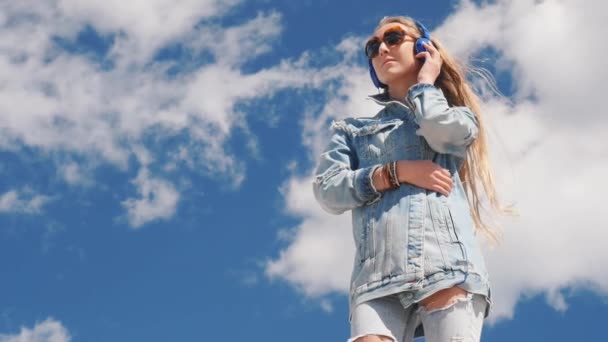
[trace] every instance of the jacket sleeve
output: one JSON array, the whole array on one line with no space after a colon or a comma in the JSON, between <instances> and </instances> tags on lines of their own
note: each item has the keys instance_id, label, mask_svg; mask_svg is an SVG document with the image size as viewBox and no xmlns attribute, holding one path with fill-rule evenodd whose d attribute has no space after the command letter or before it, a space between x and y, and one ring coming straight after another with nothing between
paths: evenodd
<instances>
[{"instance_id":1,"label":"jacket sleeve","mask_svg":"<svg viewBox=\"0 0 608 342\"><path fill-rule=\"evenodd\" d=\"M477 119L468 107L450 107L442 91L433 85L420 83L412 86L408 91L407 99L415 115L415 121L421 127L417 130L417 134L423 136L431 148L437 152L452 154L465 159L467 147L477 138L479 128Z\"/></svg>"},{"instance_id":2,"label":"jacket sleeve","mask_svg":"<svg viewBox=\"0 0 608 342\"><path fill-rule=\"evenodd\" d=\"M353 148L351 140L347 132L343 129L339 129L334 128L332 137L325 149L321 154L319 162L314 173L313 190L315 198L323 209L329 213L337 215L357 207L374 203L380 199L381 193L374 188L371 178L375 169L382 165L378 164L363 168L355 169L358 163L356 154Z\"/></svg>"}]
</instances>

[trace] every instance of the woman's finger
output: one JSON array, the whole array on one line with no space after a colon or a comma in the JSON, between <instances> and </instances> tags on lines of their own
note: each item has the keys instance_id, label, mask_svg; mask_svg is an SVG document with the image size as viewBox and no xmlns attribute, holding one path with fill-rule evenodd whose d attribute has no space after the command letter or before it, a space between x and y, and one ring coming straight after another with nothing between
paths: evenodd
<instances>
[{"instance_id":1,"label":"woman's finger","mask_svg":"<svg viewBox=\"0 0 608 342\"><path fill-rule=\"evenodd\" d=\"M447 171L441 170L441 171L437 173L437 177L447 183L451 185L454 185L454 181L453 181L449 171Z\"/></svg>"},{"instance_id":2,"label":"woman's finger","mask_svg":"<svg viewBox=\"0 0 608 342\"><path fill-rule=\"evenodd\" d=\"M450 191L452 187L449 182L441 178L437 178L435 181L435 184L440 186L441 188L447 190L445 191Z\"/></svg>"},{"instance_id":3,"label":"woman's finger","mask_svg":"<svg viewBox=\"0 0 608 342\"><path fill-rule=\"evenodd\" d=\"M444 180L448 185L449 183L450 189L452 188L454 183L453 180L449 174L449 172L446 176L444 173Z\"/></svg>"},{"instance_id":4,"label":"woman's finger","mask_svg":"<svg viewBox=\"0 0 608 342\"><path fill-rule=\"evenodd\" d=\"M415 58L418 59L425 58L429 58L430 56L429 52L428 51L425 51L421 52L415 55Z\"/></svg>"},{"instance_id":5,"label":"woman's finger","mask_svg":"<svg viewBox=\"0 0 608 342\"><path fill-rule=\"evenodd\" d=\"M450 195L449 194L449 191L446 189L437 184L436 183L433 187L433 190L442 194L446 196Z\"/></svg>"},{"instance_id":6,"label":"woman's finger","mask_svg":"<svg viewBox=\"0 0 608 342\"><path fill-rule=\"evenodd\" d=\"M432 43L425 42L424 44L423 42L423 47L424 45L433 58L438 52L438 51Z\"/></svg>"}]
</instances>

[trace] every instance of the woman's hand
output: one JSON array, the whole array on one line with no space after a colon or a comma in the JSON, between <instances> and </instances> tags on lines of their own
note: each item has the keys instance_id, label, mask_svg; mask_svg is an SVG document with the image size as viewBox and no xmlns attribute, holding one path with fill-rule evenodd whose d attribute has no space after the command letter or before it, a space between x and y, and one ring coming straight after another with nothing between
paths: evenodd
<instances>
[{"instance_id":1,"label":"woman's hand","mask_svg":"<svg viewBox=\"0 0 608 342\"><path fill-rule=\"evenodd\" d=\"M417 82L420 83L434 84L437 78L440 73L443 61L440 52L432 44L428 43L424 43L424 45L427 50L426 52L421 52L414 57L419 58L417 59L424 57L425 59L423 64L418 74Z\"/></svg>"},{"instance_id":2,"label":"woman's hand","mask_svg":"<svg viewBox=\"0 0 608 342\"><path fill-rule=\"evenodd\" d=\"M429 160L401 160L397 162L397 173L400 183L409 183L422 188L438 192L448 197L451 191L452 191L453 183L449 170L443 168L437 164Z\"/></svg>"}]
</instances>

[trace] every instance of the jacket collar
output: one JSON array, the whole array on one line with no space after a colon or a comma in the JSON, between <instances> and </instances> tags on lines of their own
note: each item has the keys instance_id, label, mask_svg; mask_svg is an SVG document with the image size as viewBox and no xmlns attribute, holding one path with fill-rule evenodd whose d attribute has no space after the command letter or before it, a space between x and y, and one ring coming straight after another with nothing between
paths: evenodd
<instances>
[{"instance_id":1,"label":"jacket collar","mask_svg":"<svg viewBox=\"0 0 608 342\"><path fill-rule=\"evenodd\" d=\"M406 108L411 111L412 111L412 107L410 103L407 102L405 103L391 99L388 93L387 92L383 92L381 93L372 95L368 95L367 99L370 99L382 106L386 107L389 105L393 105L402 106Z\"/></svg>"},{"instance_id":2,"label":"jacket collar","mask_svg":"<svg viewBox=\"0 0 608 342\"><path fill-rule=\"evenodd\" d=\"M394 115L403 119L404 120L414 120L414 116L413 111L411 105L407 103L403 103L390 98L389 94L386 92L381 92L381 93L370 95L366 98L373 101L379 105L384 107L377 115L381 116L390 115Z\"/></svg>"},{"instance_id":3,"label":"jacket collar","mask_svg":"<svg viewBox=\"0 0 608 342\"><path fill-rule=\"evenodd\" d=\"M383 92L377 94L371 95L370 94L367 98L372 100L378 104L384 106L385 106L391 102L394 102L390 98L388 93L383 91Z\"/></svg>"}]
</instances>

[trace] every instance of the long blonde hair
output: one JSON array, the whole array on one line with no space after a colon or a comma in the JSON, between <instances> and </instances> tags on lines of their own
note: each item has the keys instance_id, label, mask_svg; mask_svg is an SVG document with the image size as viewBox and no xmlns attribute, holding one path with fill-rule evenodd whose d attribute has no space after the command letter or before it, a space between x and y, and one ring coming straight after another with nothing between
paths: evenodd
<instances>
[{"instance_id":1,"label":"long blonde hair","mask_svg":"<svg viewBox=\"0 0 608 342\"><path fill-rule=\"evenodd\" d=\"M468 148L465 161L459 171L460 179L463 184L476 231L481 232L492 244L496 244L500 241L501 231L499 226L492 227L482 220L481 213L483 208L481 190L478 186L479 181L492 208L497 212L503 214L516 214L511 206L503 207L497 197L488 155L486 132L483 116L481 115L479 98L473 91L467 81L464 70L481 77L492 85L494 85L490 77L489 73L480 68L472 68L464 66L451 56L437 39L432 36L431 41L441 54L443 61L440 73L435 83L443 92L450 106L467 106L475 115L479 124L478 136ZM399 23L411 28L418 38L422 35L415 22L412 18L404 16L392 16L381 19L376 30L388 23Z\"/></svg>"}]
</instances>

